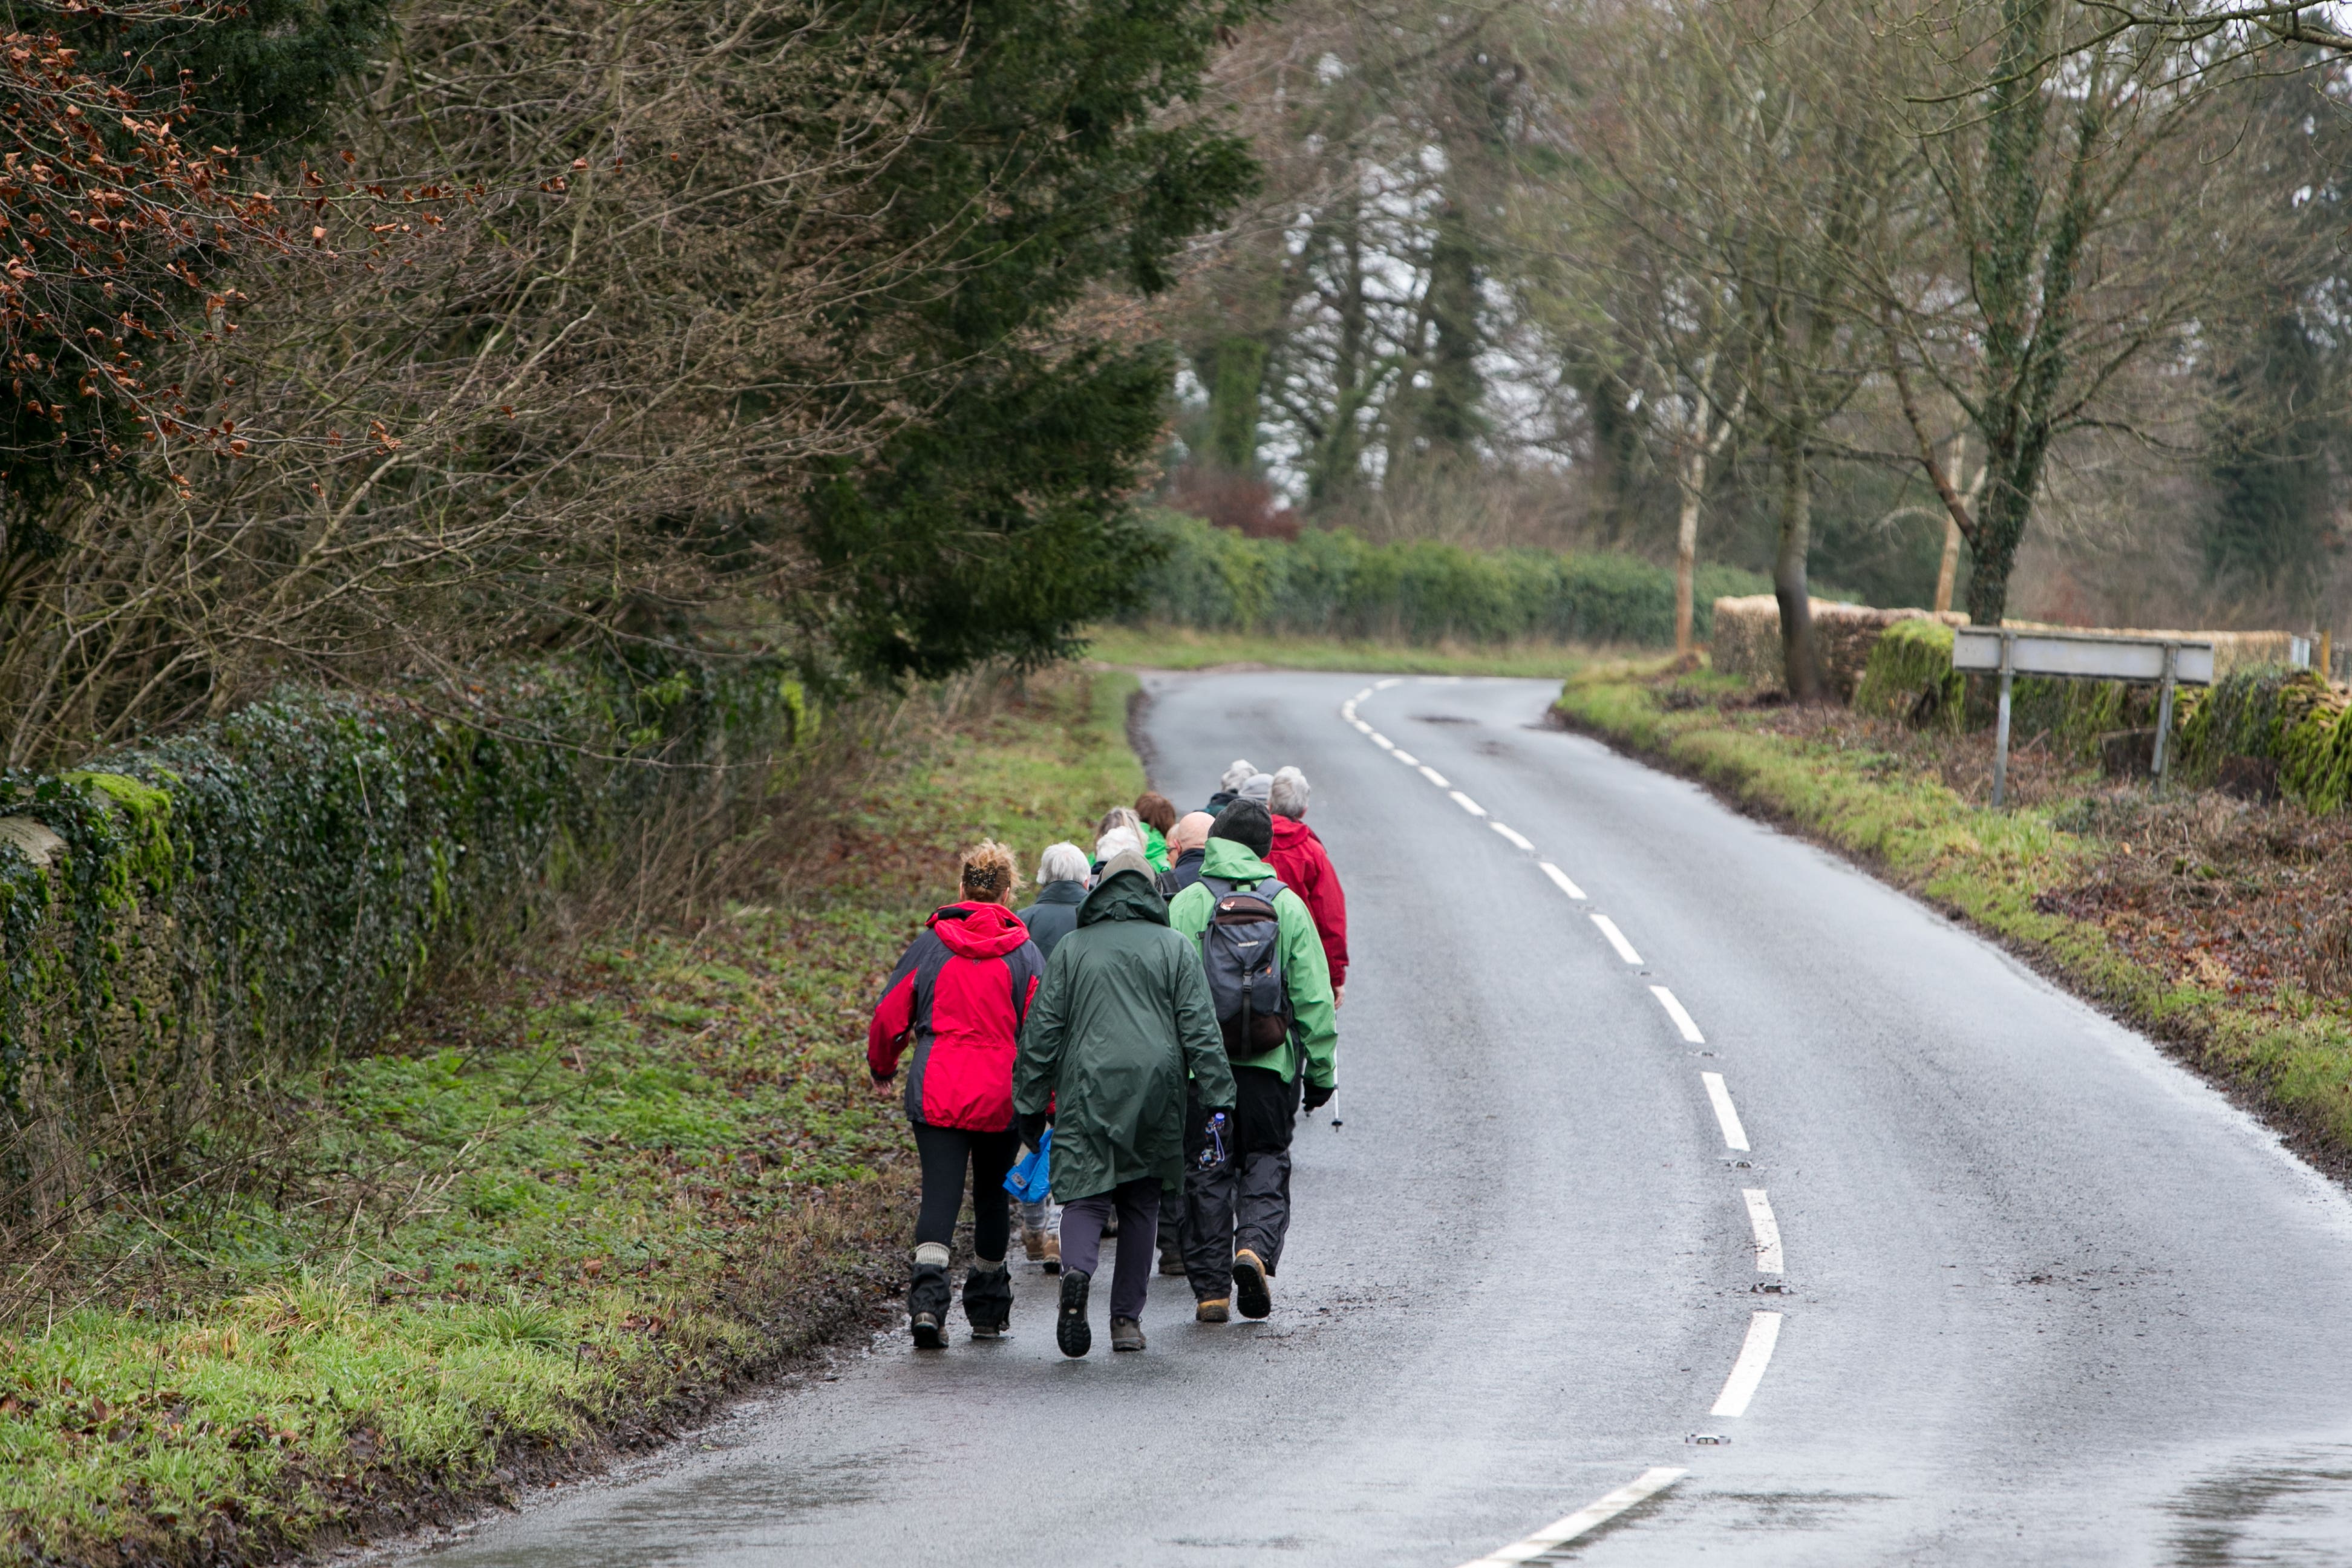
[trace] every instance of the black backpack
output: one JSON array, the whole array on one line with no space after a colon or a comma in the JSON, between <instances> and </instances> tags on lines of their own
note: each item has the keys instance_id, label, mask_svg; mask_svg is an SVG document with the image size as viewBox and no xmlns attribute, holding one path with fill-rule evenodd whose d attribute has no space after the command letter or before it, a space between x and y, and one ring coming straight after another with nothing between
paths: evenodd
<instances>
[{"instance_id":1,"label":"black backpack","mask_svg":"<svg viewBox=\"0 0 2352 1568\"><path fill-rule=\"evenodd\" d=\"M1225 879L1202 877L1216 900L1202 941L1204 968L1224 1046L1230 1057L1256 1057L1278 1047L1288 1036L1294 1017L1281 961L1278 917L1274 900L1283 889L1280 880L1269 878L1244 891Z\"/></svg>"}]
</instances>

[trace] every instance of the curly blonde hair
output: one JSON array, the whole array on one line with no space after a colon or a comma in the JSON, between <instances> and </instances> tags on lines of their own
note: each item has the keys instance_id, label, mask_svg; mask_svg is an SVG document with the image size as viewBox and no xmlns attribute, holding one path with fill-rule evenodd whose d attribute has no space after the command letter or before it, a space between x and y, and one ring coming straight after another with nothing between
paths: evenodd
<instances>
[{"instance_id":1,"label":"curly blonde hair","mask_svg":"<svg viewBox=\"0 0 2352 1568\"><path fill-rule=\"evenodd\" d=\"M1004 903L1022 884L1013 852L1006 847L992 840L983 840L964 852L961 859L960 881L961 893L966 899L977 901Z\"/></svg>"}]
</instances>

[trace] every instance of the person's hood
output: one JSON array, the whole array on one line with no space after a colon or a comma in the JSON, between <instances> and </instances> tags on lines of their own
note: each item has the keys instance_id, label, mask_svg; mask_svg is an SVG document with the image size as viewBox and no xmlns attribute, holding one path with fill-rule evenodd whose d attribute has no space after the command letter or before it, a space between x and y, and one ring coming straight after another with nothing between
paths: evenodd
<instances>
[{"instance_id":1,"label":"person's hood","mask_svg":"<svg viewBox=\"0 0 2352 1568\"><path fill-rule=\"evenodd\" d=\"M1234 791L1220 790L1212 795L1202 809L1203 814L1213 816L1238 796Z\"/></svg>"},{"instance_id":2,"label":"person's hood","mask_svg":"<svg viewBox=\"0 0 2352 1568\"><path fill-rule=\"evenodd\" d=\"M1078 910L1077 925L1085 926L1106 921L1148 921L1167 925L1167 904L1155 889L1152 869L1140 855L1123 851L1106 863L1098 880Z\"/></svg>"},{"instance_id":3,"label":"person's hood","mask_svg":"<svg viewBox=\"0 0 2352 1568\"><path fill-rule=\"evenodd\" d=\"M1030 938L1026 926L1009 910L999 904L968 901L937 909L927 923L953 954L969 959L1000 958L1017 950Z\"/></svg>"},{"instance_id":4,"label":"person's hood","mask_svg":"<svg viewBox=\"0 0 2352 1568\"><path fill-rule=\"evenodd\" d=\"M1286 849L1304 842L1319 842L1319 838L1303 820L1274 813L1272 819L1273 847L1277 849Z\"/></svg>"},{"instance_id":5,"label":"person's hood","mask_svg":"<svg viewBox=\"0 0 2352 1568\"><path fill-rule=\"evenodd\" d=\"M1175 858L1174 864L1179 866L1201 860L1205 856L1205 846L1194 846L1185 849Z\"/></svg>"},{"instance_id":6,"label":"person's hood","mask_svg":"<svg viewBox=\"0 0 2352 1568\"><path fill-rule=\"evenodd\" d=\"M1044 883L1038 889L1034 902L1040 904L1076 905L1082 903L1087 890L1087 884L1081 880L1063 879Z\"/></svg>"},{"instance_id":7,"label":"person's hood","mask_svg":"<svg viewBox=\"0 0 2352 1568\"><path fill-rule=\"evenodd\" d=\"M1206 845L1202 870L1204 875L1237 882L1255 882L1276 876L1274 868L1252 853L1244 845L1221 837L1212 837Z\"/></svg>"}]
</instances>

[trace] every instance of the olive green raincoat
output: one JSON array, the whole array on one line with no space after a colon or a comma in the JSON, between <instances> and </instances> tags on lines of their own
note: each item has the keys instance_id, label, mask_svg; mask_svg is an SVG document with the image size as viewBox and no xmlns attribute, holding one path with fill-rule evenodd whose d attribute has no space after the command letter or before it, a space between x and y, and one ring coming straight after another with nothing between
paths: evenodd
<instances>
[{"instance_id":1,"label":"olive green raincoat","mask_svg":"<svg viewBox=\"0 0 2352 1568\"><path fill-rule=\"evenodd\" d=\"M1235 1090L1196 947L1167 925L1167 909L1142 858L1130 853L1113 859L1078 910L1076 929L1056 945L1023 1029L1013 1081L1015 1110L1026 1116L1055 1110L1051 1188L1063 1203L1100 1194L1138 1177L1181 1180L1188 1073L1197 1083L1203 1106L1231 1108Z\"/></svg>"}]
</instances>

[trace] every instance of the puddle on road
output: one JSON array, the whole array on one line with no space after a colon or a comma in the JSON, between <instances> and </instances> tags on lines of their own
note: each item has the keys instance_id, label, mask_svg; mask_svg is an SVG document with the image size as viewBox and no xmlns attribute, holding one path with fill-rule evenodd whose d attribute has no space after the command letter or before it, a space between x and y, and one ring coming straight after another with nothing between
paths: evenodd
<instances>
[{"instance_id":1,"label":"puddle on road","mask_svg":"<svg viewBox=\"0 0 2352 1568\"><path fill-rule=\"evenodd\" d=\"M2338 1565L2352 1556L2352 1446L2339 1443L2251 1458L2185 1486L2168 1509L2181 1522L2170 1538L2165 1562L2178 1568L2249 1568L2252 1565Z\"/></svg>"}]
</instances>

